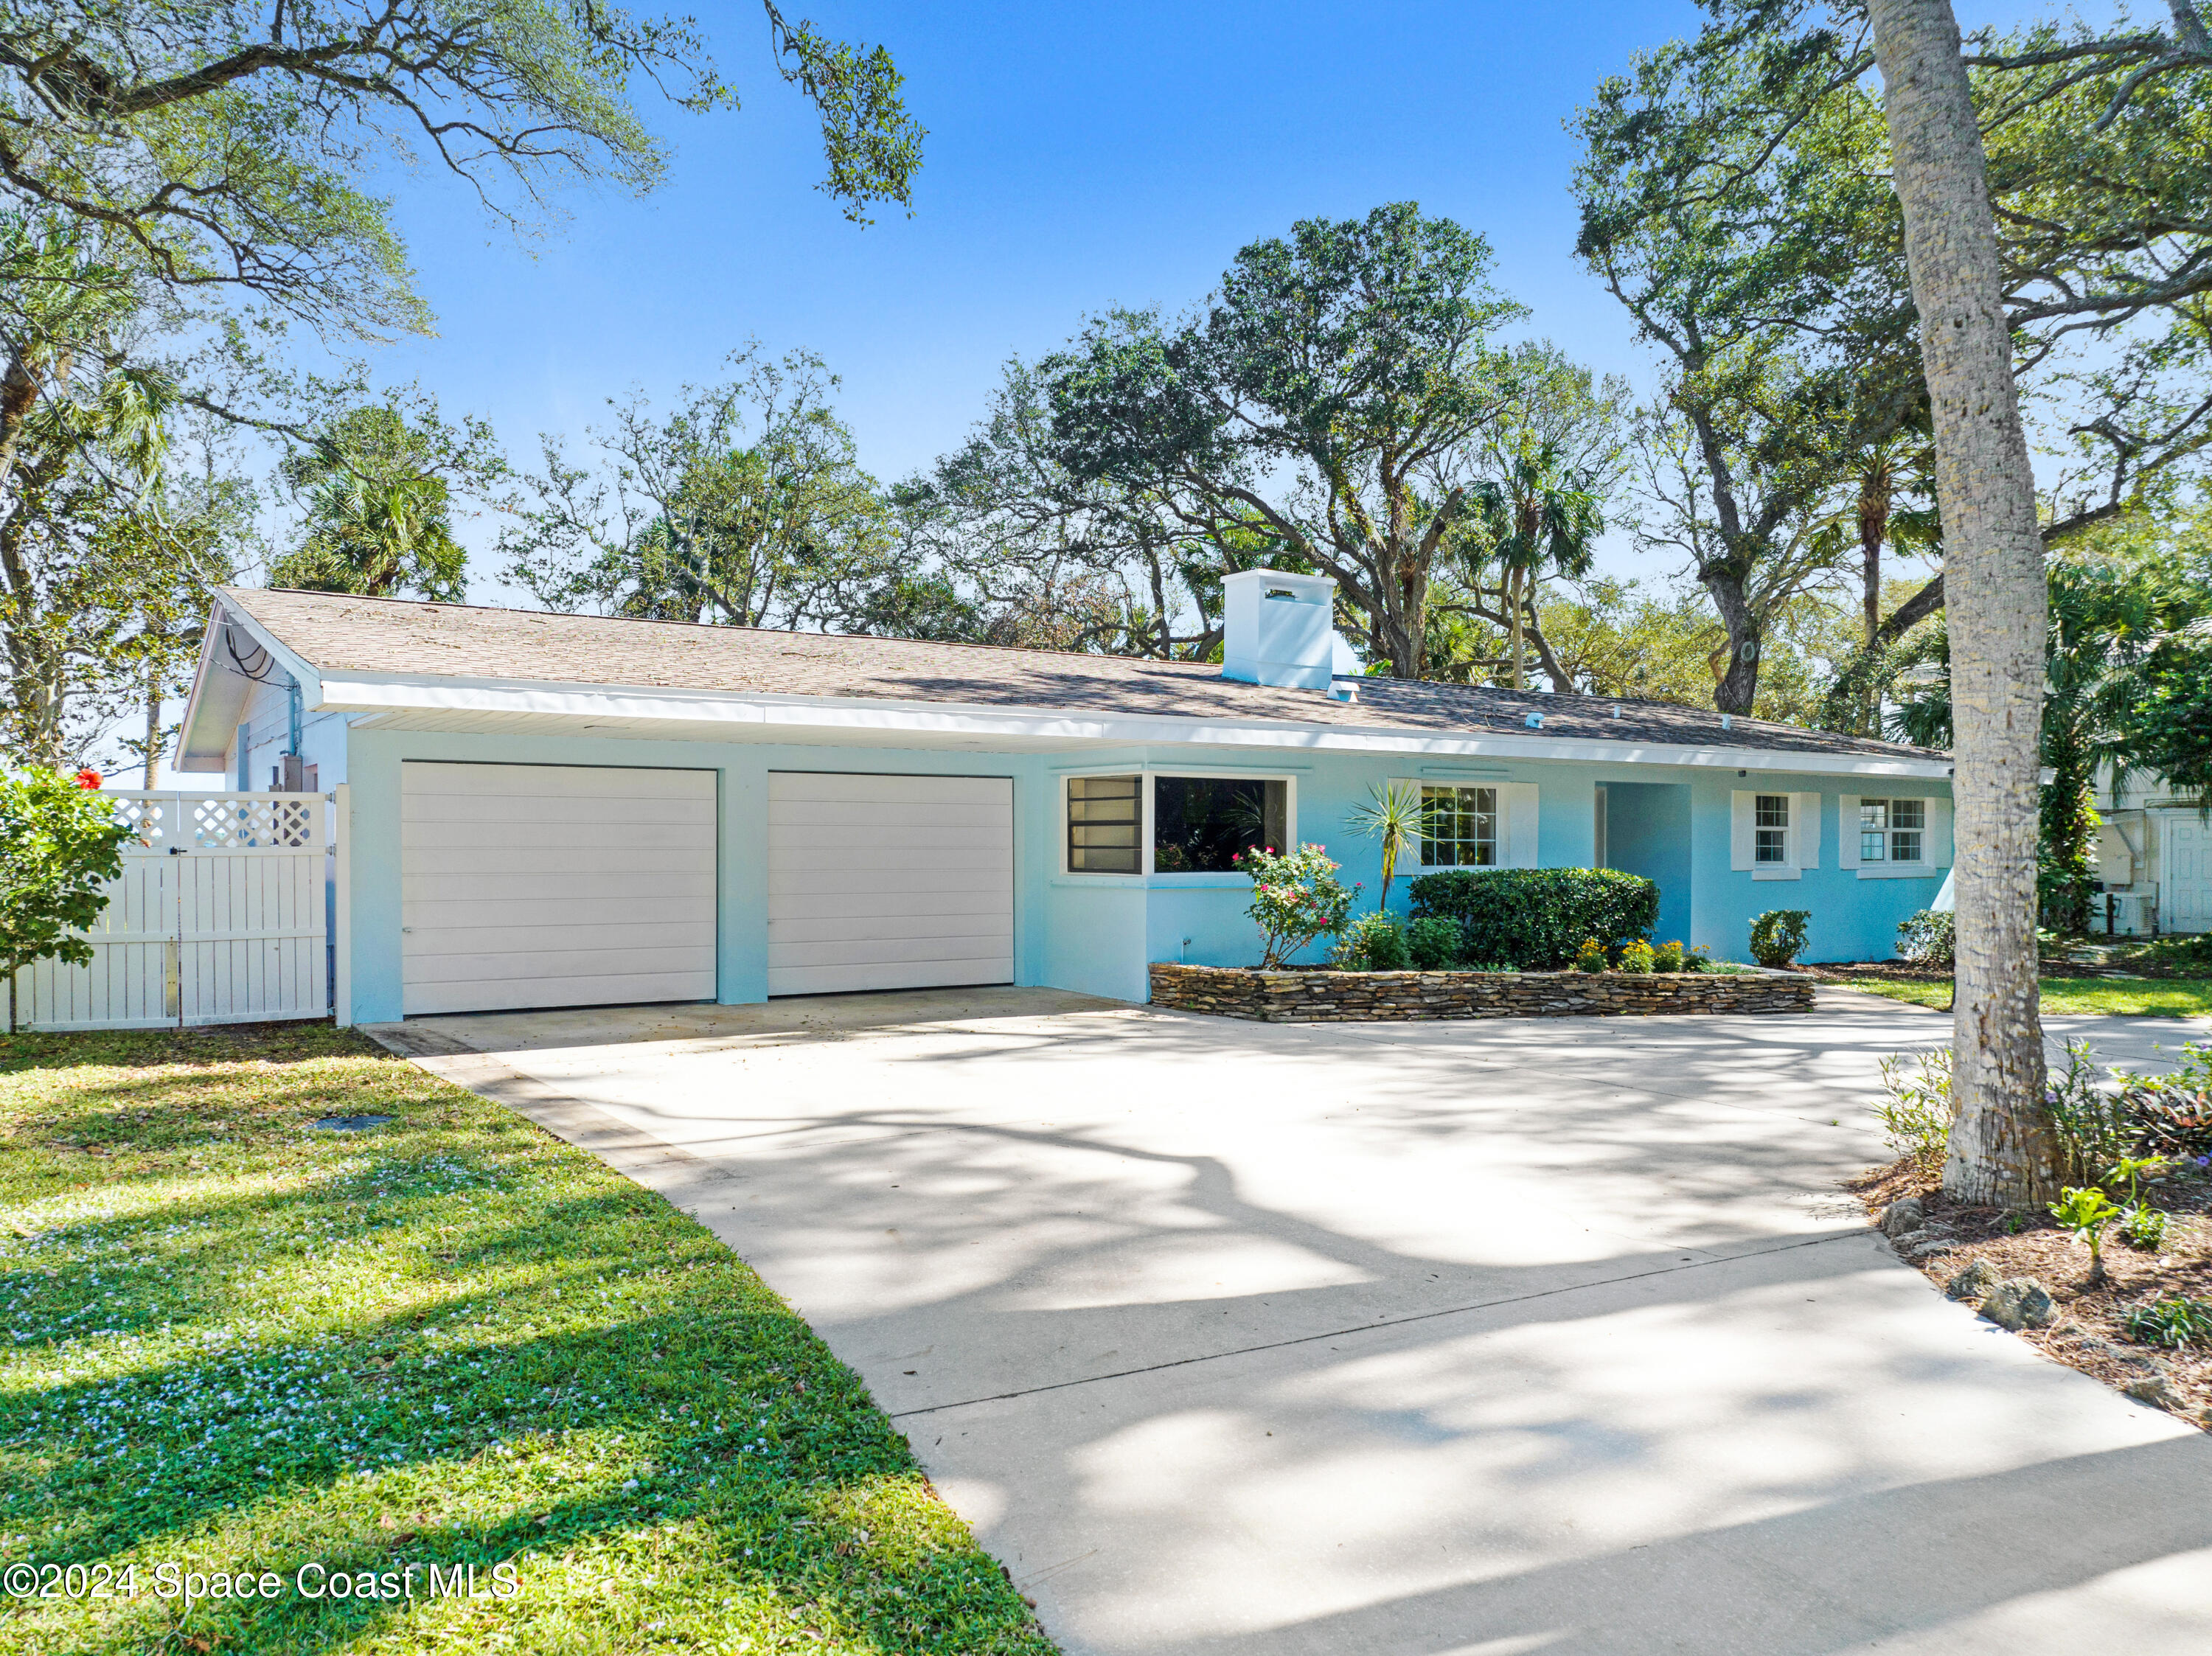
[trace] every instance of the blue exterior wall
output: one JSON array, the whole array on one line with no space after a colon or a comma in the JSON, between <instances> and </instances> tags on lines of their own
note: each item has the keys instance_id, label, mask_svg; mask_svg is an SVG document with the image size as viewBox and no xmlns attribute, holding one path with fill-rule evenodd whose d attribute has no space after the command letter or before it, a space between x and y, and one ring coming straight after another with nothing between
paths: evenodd
<instances>
[{"instance_id":1,"label":"blue exterior wall","mask_svg":"<svg viewBox=\"0 0 2212 1656\"><path fill-rule=\"evenodd\" d=\"M1689 944L1693 931L1692 857L1693 812L1692 790L1687 782L1644 783L1609 780L1605 784L1607 804L1607 866L1655 881L1661 895L1654 941L1680 940Z\"/></svg>"},{"instance_id":2,"label":"blue exterior wall","mask_svg":"<svg viewBox=\"0 0 2212 1656\"><path fill-rule=\"evenodd\" d=\"M1942 878L1864 879L1837 866L1838 793L1944 797L1944 783L1759 773L1754 785L1723 768L1510 760L1437 765L1416 757L1291 750L1272 764L1247 749L1135 748L1081 753L993 754L916 748L801 745L448 733L356 728L345 731L343 754L320 753L325 786L341 776L351 783L352 998L358 1022L400 1017L400 765L406 760L695 767L718 773L721 843L717 998L728 1004L760 1001L766 994L767 774L778 769L1006 776L1014 782L1016 981L1142 1001L1148 961L1246 966L1258 958L1257 932L1244 913L1249 882L1235 875L1072 876L1060 872L1061 790L1066 775L1122 769L1289 778L1293 784L1296 837L1325 846L1370 908L1380 896L1380 850L1346 826L1349 813L1389 779L1537 784L1539 864L1589 865L1595 853L1595 786L1609 787L1609 860L1660 881L1662 938L1679 936L1723 959L1745 959L1751 919L1769 907L1812 911L1808 960L1888 958L1899 920L1931 901ZM1821 793L1820 866L1796 881L1759 881L1729 868L1731 792L1749 787ZM1401 866L1389 901L1401 913L1417 868ZM334 720L317 730L325 743L342 727Z\"/></svg>"}]
</instances>

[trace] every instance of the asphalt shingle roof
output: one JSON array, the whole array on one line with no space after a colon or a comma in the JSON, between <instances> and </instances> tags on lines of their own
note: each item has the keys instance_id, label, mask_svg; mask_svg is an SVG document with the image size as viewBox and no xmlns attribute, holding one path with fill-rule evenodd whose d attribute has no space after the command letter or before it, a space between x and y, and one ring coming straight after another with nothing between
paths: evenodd
<instances>
[{"instance_id":1,"label":"asphalt shingle roof","mask_svg":"<svg viewBox=\"0 0 2212 1656\"><path fill-rule=\"evenodd\" d=\"M222 597L319 670L731 693L959 704L984 707L1231 719L1422 732L1527 731L1527 715L1543 714L1543 736L1871 756L1939 758L1930 750L1737 717L1725 731L1717 712L1665 703L1381 678L1358 680L1357 701L1335 701L1322 693L1226 681L1217 665L858 636L812 634L262 589L223 588Z\"/></svg>"}]
</instances>

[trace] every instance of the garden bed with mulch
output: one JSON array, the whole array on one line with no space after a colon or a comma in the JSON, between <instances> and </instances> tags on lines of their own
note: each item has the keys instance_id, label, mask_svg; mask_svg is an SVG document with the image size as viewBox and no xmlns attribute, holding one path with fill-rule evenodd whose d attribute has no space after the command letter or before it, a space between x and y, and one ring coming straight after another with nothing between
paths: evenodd
<instances>
[{"instance_id":1,"label":"garden bed with mulch","mask_svg":"<svg viewBox=\"0 0 2212 1656\"><path fill-rule=\"evenodd\" d=\"M2002 1279L2034 1278L2054 1301L2055 1316L2047 1326L2014 1331L2048 1356L2205 1429L2212 1430L2212 1347L2201 1344L2179 1350L2137 1343L2128 1335L2124 1319L2136 1307L2181 1295L2212 1301L2212 1179L2201 1174L2173 1176L2145 1189L2151 1204L2171 1216L2165 1245L2156 1252L2141 1251L2111 1233L2103 1247L2108 1280L2092 1285L2088 1249L2045 1214L1963 1206L1942 1194L1923 1163L1907 1156L1849 1183L1877 1224L1892 1203L1917 1197L1925 1208L1927 1242L1900 1251L1941 1292L1978 1260Z\"/></svg>"}]
</instances>

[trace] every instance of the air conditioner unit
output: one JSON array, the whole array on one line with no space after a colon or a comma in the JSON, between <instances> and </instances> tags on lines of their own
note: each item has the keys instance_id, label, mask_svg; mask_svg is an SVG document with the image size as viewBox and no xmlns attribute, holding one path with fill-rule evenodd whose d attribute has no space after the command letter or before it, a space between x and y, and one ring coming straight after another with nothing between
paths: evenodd
<instances>
[{"instance_id":1,"label":"air conditioner unit","mask_svg":"<svg viewBox=\"0 0 2212 1656\"><path fill-rule=\"evenodd\" d=\"M2102 894L2104 931L2106 936L2148 937L2156 933L2157 904L2155 891L2107 892Z\"/></svg>"}]
</instances>

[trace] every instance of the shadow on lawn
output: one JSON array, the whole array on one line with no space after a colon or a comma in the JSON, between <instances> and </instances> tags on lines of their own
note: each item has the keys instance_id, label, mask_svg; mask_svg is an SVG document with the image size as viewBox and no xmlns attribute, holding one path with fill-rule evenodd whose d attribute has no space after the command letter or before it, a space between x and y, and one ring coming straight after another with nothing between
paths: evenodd
<instances>
[{"instance_id":1,"label":"shadow on lawn","mask_svg":"<svg viewBox=\"0 0 2212 1656\"><path fill-rule=\"evenodd\" d=\"M159 1298L159 1307L95 1323L156 1340L145 1366L10 1392L0 1404L0 1463L12 1492L0 1522L33 1543L41 1564L190 1558L191 1568L293 1573L304 1564L383 1574L414 1562L490 1567L511 1560L558 1586L564 1551L614 1550L682 1528L687 1573L709 1572L713 1592L770 1592L802 1619L860 1629L890 1648L963 1650L948 1629L978 1613L978 1554L854 1374L740 1261L665 1204L509 1118L484 1113L462 1126L405 1118L344 1147L346 1164L289 1189L152 1191L185 1171L120 1180L122 1212L77 1216L25 1239L33 1268L9 1282L58 1311L94 1295ZM427 1582L418 1570L415 1600L275 1600L113 1604L103 1626L56 1620L40 1651L111 1653L191 1636L218 1650L289 1653L341 1644L422 1608ZM907 1513L878 1546L809 1544L800 1526L890 1503ZM1000 1599L975 1648L1045 1649L995 1573L987 1585ZM580 1629L635 1616L652 1597L627 1580L613 1603L581 1596L569 1607ZM286 1149L266 1122L221 1171L252 1176L278 1167ZM16 1361L53 1364L90 1326L41 1329L13 1345ZM356 1255L363 1292L350 1306L323 1291ZM294 1304L256 1302L263 1272ZM105 1115L78 1095L64 1123ZM629 1647L611 1623L599 1647Z\"/></svg>"}]
</instances>

